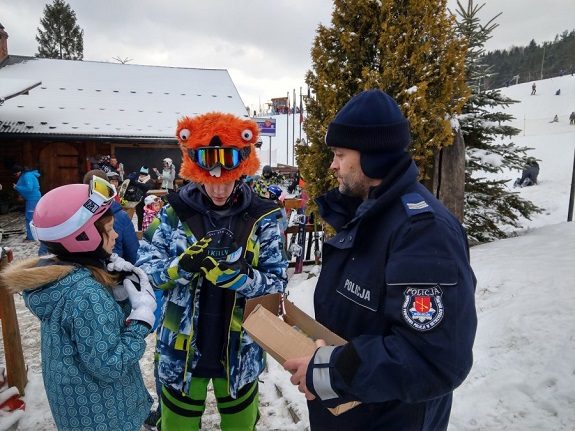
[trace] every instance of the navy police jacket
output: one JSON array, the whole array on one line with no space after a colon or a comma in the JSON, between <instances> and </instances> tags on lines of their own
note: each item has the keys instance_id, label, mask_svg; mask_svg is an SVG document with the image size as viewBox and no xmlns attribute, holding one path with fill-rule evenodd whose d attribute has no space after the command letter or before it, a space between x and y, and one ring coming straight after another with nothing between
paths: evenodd
<instances>
[{"instance_id":1,"label":"navy police jacket","mask_svg":"<svg viewBox=\"0 0 575 431\"><path fill-rule=\"evenodd\" d=\"M466 378L472 365L472 349L477 323L474 299L476 280L469 263L469 252L466 233L457 219L430 193L417 180L418 172L413 160L404 160L402 170L383 180L381 185L371 190L369 199L365 201L344 197L336 188L316 200L322 216L338 233L324 244L323 265L314 296L315 317L321 323L348 341L344 347L319 347L310 363L306 377L307 387L317 398L308 403L311 430L441 430L447 428L451 407L452 393ZM348 401L361 401L358 406L338 416L333 415L326 407L333 407Z\"/></svg>"}]
</instances>

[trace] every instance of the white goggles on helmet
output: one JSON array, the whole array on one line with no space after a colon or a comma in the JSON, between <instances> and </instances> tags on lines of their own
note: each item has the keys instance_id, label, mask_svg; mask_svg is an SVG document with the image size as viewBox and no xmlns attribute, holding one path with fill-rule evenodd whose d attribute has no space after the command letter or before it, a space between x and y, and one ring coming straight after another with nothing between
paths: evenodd
<instances>
[{"instance_id":1,"label":"white goggles on helmet","mask_svg":"<svg viewBox=\"0 0 575 431\"><path fill-rule=\"evenodd\" d=\"M68 236L79 230L101 207L110 203L117 194L115 187L107 181L99 177L94 176L90 182L89 187L89 195L86 201L70 218L56 226L44 228L35 226L33 221L30 223L31 232L35 240L50 241L59 240Z\"/></svg>"}]
</instances>

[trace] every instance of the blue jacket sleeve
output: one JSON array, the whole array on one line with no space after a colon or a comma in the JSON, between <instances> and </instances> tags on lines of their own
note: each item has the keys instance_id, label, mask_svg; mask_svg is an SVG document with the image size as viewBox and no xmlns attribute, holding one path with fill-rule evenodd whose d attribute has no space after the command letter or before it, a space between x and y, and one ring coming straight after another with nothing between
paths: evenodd
<instances>
[{"instance_id":1,"label":"blue jacket sleeve","mask_svg":"<svg viewBox=\"0 0 575 431\"><path fill-rule=\"evenodd\" d=\"M126 212L120 209L120 210L114 213L114 229L118 235L113 251L123 258L131 263L135 263L137 259L137 254L139 246L139 241L133 224Z\"/></svg>"},{"instance_id":2,"label":"blue jacket sleeve","mask_svg":"<svg viewBox=\"0 0 575 431\"><path fill-rule=\"evenodd\" d=\"M35 197L39 200L39 187L38 180L35 175L31 170L26 172L22 173L16 184L15 189L25 200L29 200Z\"/></svg>"},{"instance_id":3,"label":"blue jacket sleeve","mask_svg":"<svg viewBox=\"0 0 575 431\"><path fill-rule=\"evenodd\" d=\"M160 223L151 225L144 234L138 253L136 265L142 268L148 275L154 287L161 289L168 289L178 284L188 284L195 274L184 271L178 268L179 256L186 250L189 245L187 236L180 221L174 213L168 211L169 205L165 205L156 216ZM196 240L192 235L190 241Z\"/></svg>"}]
</instances>

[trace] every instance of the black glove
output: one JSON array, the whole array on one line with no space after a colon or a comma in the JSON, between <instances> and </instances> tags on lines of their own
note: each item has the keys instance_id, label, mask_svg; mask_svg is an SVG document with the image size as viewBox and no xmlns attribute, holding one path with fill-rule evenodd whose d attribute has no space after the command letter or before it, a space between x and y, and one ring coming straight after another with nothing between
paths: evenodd
<instances>
[{"instance_id":1,"label":"black glove","mask_svg":"<svg viewBox=\"0 0 575 431\"><path fill-rule=\"evenodd\" d=\"M180 256L179 263L180 268L188 272L199 272L202 266L202 263L207 256L207 248L210 242L211 242L211 238L202 238L191 246Z\"/></svg>"}]
</instances>

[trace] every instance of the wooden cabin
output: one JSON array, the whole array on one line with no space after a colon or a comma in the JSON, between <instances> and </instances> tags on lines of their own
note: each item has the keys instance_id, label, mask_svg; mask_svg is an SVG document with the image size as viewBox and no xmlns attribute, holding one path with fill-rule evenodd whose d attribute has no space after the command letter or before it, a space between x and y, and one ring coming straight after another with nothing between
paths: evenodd
<instances>
[{"instance_id":1,"label":"wooden cabin","mask_svg":"<svg viewBox=\"0 0 575 431\"><path fill-rule=\"evenodd\" d=\"M227 70L148 66L143 65L37 58L28 56L8 55L8 35L0 23L0 184L12 184L14 180L11 169L16 164L39 170L42 193L64 184L80 182L90 166L89 160L97 155L114 155L124 166L126 173L137 171L143 165L162 169L162 160L169 156L179 170L182 154L175 137L176 124L179 118L214 111L228 112L241 117L249 116L246 108Z\"/></svg>"}]
</instances>

